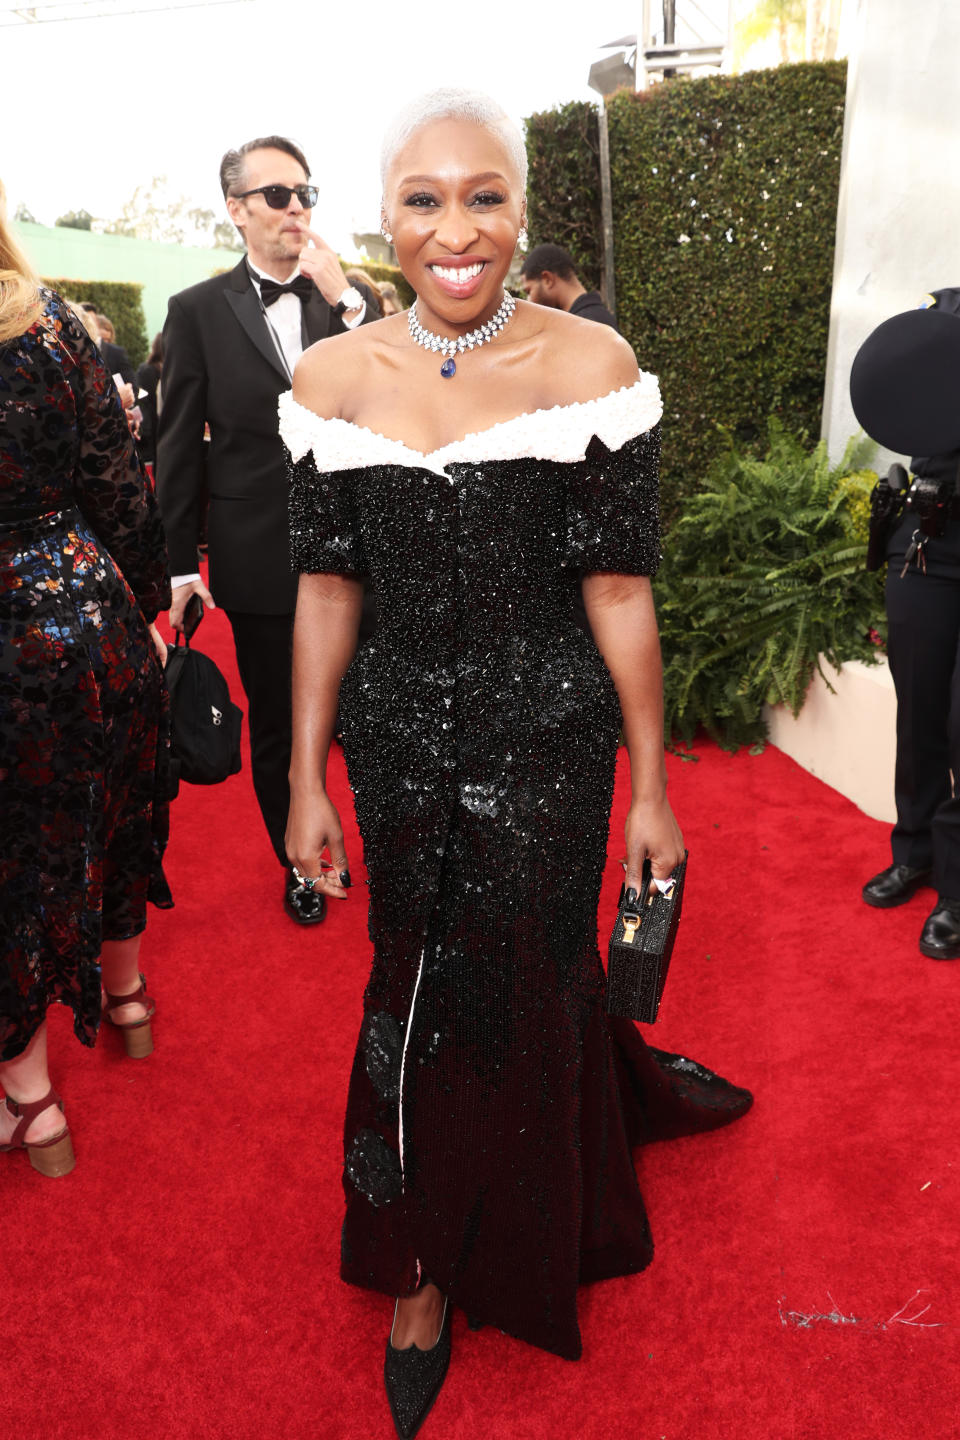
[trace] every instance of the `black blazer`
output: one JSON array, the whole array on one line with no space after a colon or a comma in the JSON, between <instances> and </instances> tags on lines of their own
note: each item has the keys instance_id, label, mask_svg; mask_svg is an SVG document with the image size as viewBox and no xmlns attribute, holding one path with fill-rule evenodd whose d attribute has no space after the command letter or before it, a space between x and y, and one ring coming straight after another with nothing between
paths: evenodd
<instances>
[{"instance_id":1,"label":"black blazer","mask_svg":"<svg viewBox=\"0 0 960 1440\"><path fill-rule=\"evenodd\" d=\"M167 538L171 575L196 572L199 509L205 485L209 487L208 539L211 589L219 605L236 611L266 614L292 613L298 585L289 558L286 478L283 447L278 434L277 399L291 384L266 323L244 259L230 272L199 283L170 298L164 332L163 401L157 449L157 490ZM345 327L317 290L303 306L306 345L343 331ZM374 298L366 292L368 306L364 323L378 319ZM211 442L204 444L204 423L209 423Z\"/></svg>"},{"instance_id":2,"label":"black blazer","mask_svg":"<svg viewBox=\"0 0 960 1440\"><path fill-rule=\"evenodd\" d=\"M594 321L605 324L613 328L618 329L616 320L611 312L603 305L599 292L593 291L583 293L575 299L570 308L570 313Z\"/></svg>"},{"instance_id":3,"label":"black blazer","mask_svg":"<svg viewBox=\"0 0 960 1440\"><path fill-rule=\"evenodd\" d=\"M134 368L125 349L104 339L101 343L101 355L108 372L112 375L119 373L125 382L136 386L135 373Z\"/></svg>"},{"instance_id":4,"label":"black blazer","mask_svg":"<svg viewBox=\"0 0 960 1440\"><path fill-rule=\"evenodd\" d=\"M136 371L135 384L138 392L143 389L147 393L138 399L142 417L140 438L136 444L142 462L156 463L157 427L158 423L157 408L157 394L161 373L157 366L145 362Z\"/></svg>"}]
</instances>

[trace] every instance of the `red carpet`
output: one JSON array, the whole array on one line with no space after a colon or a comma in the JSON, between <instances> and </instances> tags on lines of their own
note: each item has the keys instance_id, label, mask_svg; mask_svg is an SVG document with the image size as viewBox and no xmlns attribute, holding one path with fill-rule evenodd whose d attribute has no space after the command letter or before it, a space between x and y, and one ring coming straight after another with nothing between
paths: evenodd
<instances>
[{"instance_id":1,"label":"red carpet","mask_svg":"<svg viewBox=\"0 0 960 1440\"><path fill-rule=\"evenodd\" d=\"M693 1055L756 1091L755 1110L731 1130L649 1148L638 1160L658 1253L647 1273L582 1292L583 1361L571 1365L488 1330L472 1335L458 1313L449 1379L422 1433L425 1440L719 1440L950 1439L955 1436L960 1292L957 1216L960 966L925 961L915 947L930 892L896 912L869 911L858 899L861 881L886 861L887 832L776 752L731 757L705 745L696 764L670 760L671 794L692 855L685 918L655 1042ZM51 1012L53 1076L66 1098L79 1163L70 1178L42 1180L19 1154L2 1158L3 1440L388 1440L393 1432L379 1378L390 1303L338 1281L341 1115L369 960L362 883L317 931L300 932L280 910L280 875L262 830L247 771L218 788L187 787L175 805L168 868L177 908L152 914L142 960L159 1003L154 1056L128 1062L114 1033L90 1053L73 1041L64 1011ZM211 612L197 641L225 667L240 703L224 616ZM340 756L332 767L355 881L364 877ZM625 793L619 789L610 856L620 856ZM612 862L602 916L612 915L618 873Z\"/></svg>"}]
</instances>

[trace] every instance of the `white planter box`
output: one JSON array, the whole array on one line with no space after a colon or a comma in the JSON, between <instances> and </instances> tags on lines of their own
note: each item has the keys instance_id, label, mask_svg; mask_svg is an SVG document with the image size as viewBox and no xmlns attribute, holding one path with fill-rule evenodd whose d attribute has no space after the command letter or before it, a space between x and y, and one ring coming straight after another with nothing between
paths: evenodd
<instances>
[{"instance_id":1,"label":"white planter box","mask_svg":"<svg viewBox=\"0 0 960 1440\"><path fill-rule=\"evenodd\" d=\"M795 719L785 706L768 706L765 710L770 742L796 761L799 765L851 800L870 817L891 823L895 820L894 789L896 698L887 660L873 667L854 660L844 665L838 673L820 659L835 693L831 693L819 673L814 676L799 716Z\"/></svg>"}]
</instances>

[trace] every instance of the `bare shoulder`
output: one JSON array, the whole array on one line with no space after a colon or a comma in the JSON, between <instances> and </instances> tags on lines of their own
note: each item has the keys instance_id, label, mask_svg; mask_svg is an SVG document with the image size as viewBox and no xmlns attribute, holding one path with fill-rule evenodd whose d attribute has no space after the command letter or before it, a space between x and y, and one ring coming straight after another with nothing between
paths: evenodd
<instances>
[{"instance_id":1,"label":"bare shoulder","mask_svg":"<svg viewBox=\"0 0 960 1440\"><path fill-rule=\"evenodd\" d=\"M548 362L553 383L562 397L561 403L576 403L589 401L636 383L640 374L636 357L629 343L610 326L564 312L543 307L531 307L542 312L542 337L544 354Z\"/></svg>"},{"instance_id":2,"label":"bare shoulder","mask_svg":"<svg viewBox=\"0 0 960 1440\"><path fill-rule=\"evenodd\" d=\"M372 362L382 360L386 352L395 348L398 319L402 320L404 335L406 331L405 317L393 316L316 342L304 351L294 370L293 394L296 401L323 418L343 418L345 413L344 407L362 385L369 382Z\"/></svg>"}]
</instances>

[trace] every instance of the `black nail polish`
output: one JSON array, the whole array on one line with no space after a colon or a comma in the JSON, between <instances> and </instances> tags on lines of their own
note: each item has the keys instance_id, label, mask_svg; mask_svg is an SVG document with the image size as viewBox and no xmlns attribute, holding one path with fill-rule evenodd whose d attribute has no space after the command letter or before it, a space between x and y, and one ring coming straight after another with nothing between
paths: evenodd
<instances>
[{"instance_id":1,"label":"black nail polish","mask_svg":"<svg viewBox=\"0 0 960 1440\"><path fill-rule=\"evenodd\" d=\"M636 908L638 901L638 891L632 886L625 891L623 898L623 903L629 908Z\"/></svg>"},{"instance_id":2,"label":"black nail polish","mask_svg":"<svg viewBox=\"0 0 960 1440\"><path fill-rule=\"evenodd\" d=\"M341 884L344 888L351 888L352 883L349 871L345 869L339 872L339 877Z\"/></svg>"}]
</instances>

